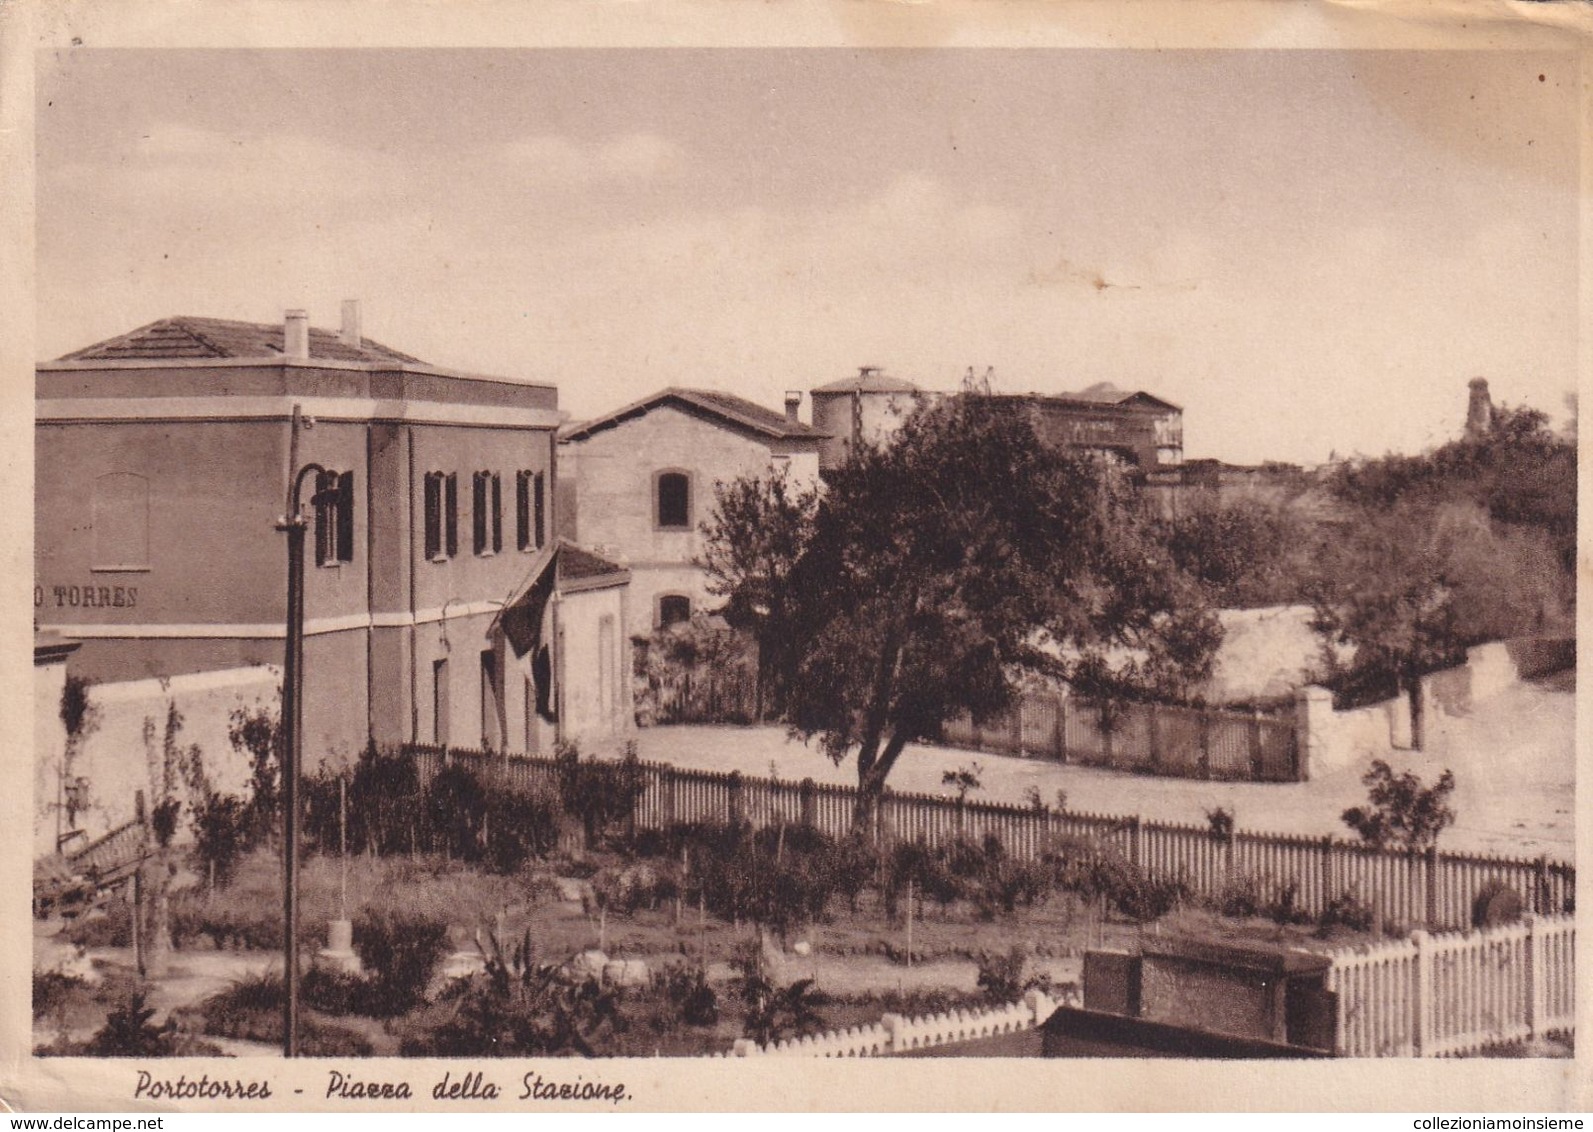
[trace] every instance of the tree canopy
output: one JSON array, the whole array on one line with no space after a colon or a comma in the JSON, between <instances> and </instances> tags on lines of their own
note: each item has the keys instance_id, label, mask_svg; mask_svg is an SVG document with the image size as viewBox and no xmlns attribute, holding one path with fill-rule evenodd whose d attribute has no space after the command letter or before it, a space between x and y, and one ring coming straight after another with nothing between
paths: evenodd
<instances>
[{"instance_id":1,"label":"tree canopy","mask_svg":"<svg viewBox=\"0 0 1593 1132\"><path fill-rule=\"evenodd\" d=\"M709 548L704 560L717 589L768 643L788 722L838 763L856 751L861 813L870 809L908 743L936 736L944 722L963 713L986 721L1013 705L1016 678L1026 671L1084 679L1100 695L1149 690L1177 695L1207 675L1221 632L1197 585L1175 567L1120 475L1093 458L1042 444L1020 405L967 395L946 399L909 417L888 447L859 449L811 501L775 481L743 481L720 490L717 512L705 527Z\"/></svg>"},{"instance_id":2,"label":"tree canopy","mask_svg":"<svg viewBox=\"0 0 1593 1132\"><path fill-rule=\"evenodd\" d=\"M1421 744L1419 679L1426 673L1461 662L1468 645L1569 624L1574 591L1576 457L1574 443L1547 430L1547 417L1534 410L1501 408L1490 432L1449 443L1420 456L1393 456L1347 465L1336 472L1330 486L1353 515L1322 547L1314 597L1317 627L1334 643L1352 647L1348 661L1334 661L1336 689L1350 701L1366 702L1406 691L1412 698L1414 743Z\"/></svg>"}]
</instances>

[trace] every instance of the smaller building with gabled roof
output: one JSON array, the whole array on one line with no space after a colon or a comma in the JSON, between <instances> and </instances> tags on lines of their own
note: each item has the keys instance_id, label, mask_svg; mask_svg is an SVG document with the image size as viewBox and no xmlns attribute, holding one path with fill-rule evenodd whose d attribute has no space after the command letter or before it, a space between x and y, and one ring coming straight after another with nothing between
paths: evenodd
<instances>
[{"instance_id":1,"label":"smaller building with gabled roof","mask_svg":"<svg viewBox=\"0 0 1593 1132\"><path fill-rule=\"evenodd\" d=\"M800 393L788 393L784 414L735 395L713 390L669 387L595 418L564 427L560 437L559 511L563 534L625 565L631 572L627 619L632 635L641 636L723 603L708 591L706 574L697 563L704 549L699 527L713 510L716 486L747 475L785 474L797 480L817 482L822 431L799 420Z\"/></svg>"}]
</instances>

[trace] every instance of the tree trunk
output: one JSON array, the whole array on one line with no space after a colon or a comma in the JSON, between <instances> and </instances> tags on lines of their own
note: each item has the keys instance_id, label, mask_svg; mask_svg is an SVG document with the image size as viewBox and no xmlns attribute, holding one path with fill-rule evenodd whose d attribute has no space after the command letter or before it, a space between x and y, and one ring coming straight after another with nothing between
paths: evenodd
<instances>
[{"instance_id":1,"label":"tree trunk","mask_svg":"<svg viewBox=\"0 0 1593 1132\"><path fill-rule=\"evenodd\" d=\"M907 741L906 732L892 734L876 758L870 757L865 762L860 751L858 791L854 808L853 825L854 831L867 833L871 831L889 773L905 747Z\"/></svg>"}]
</instances>

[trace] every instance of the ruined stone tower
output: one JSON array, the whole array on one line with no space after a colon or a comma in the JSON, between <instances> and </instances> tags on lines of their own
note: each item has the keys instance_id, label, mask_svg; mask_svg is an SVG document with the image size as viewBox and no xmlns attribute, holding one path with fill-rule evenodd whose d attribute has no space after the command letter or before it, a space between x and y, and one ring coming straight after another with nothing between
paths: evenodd
<instances>
[{"instance_id":1,"label":"ruined stone tower","mask_svg":"<svg viewBox=\"0 0 1593 1132\"><path fill-rule=\"evenodd\" d=\"M1477 376L1469 382L1470 395L1465 430L1466 439L1481 439L1491 431L1493 423L1493 409L1487 379Z\"/></svg>"}]
</instances>

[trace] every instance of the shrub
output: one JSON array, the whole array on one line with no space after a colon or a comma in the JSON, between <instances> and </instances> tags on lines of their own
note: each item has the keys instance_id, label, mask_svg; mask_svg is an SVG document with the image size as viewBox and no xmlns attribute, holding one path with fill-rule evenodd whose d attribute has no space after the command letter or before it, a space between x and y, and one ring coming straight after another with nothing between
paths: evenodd
<instances>
[{"instance_id":1,"label":"shrub","mask_svg":"<svg viewBox=\"0 0 1593 1132\"><path fill-rule=\"evenodd\" d=\"M531 859L545 857L557 847L559 833L559 814L555 801L542 793L509 789L489 791L486 819L487 831L484 861L496 873L513 873Z\"/></svg>"},{"instance_id":2,"label":"shrub","mask_svg":"<svg viewBox=\"0 0 1593 1132\"><path fill-rule=\"evenodd\" d=\"M571 975L560 965L535 962L528 932L517 946L507 949L495 935L483 947L486 963L485 971L471 977L449 995L440 1019L424 1020L401 1039L400 1052L407 1056L499 1056L598 1055L604 1042L623 1024L614 992L605 989L594 979Z\"/></svg>"},{"instance_id":3,"label":"shrub","mask_svg":"<svg viewBox=\"0 0 1593 1132\"><path fill-rule=\"evenodd\" d=\"M376 1017L385 1013L373 978L313 965L302 973L300 988L303 1001L314 1009L330 1015L344 1015L355 1014Z\"/></svg>"},{"instance_id":4,"label":"shrub","mask_svg":"<svg viewBox=\"0 0 1593 1132\"><path fill-rule=\"evenodd\" d=\"M1023 991L1023 971L1026 964L1026 955L1021 947L1014 946L1006 955L982 953L978 960L978 977L977 984L986 1002L993 1004L1004 1004L1016 1001Z\"/></svg>"},{"instance_id":5,"label":"shrub","mask_svg":"<svg viewBox=\"0 0 1593 1132\"><path fill-rule=\"evenodd\" d=\"M86 948L129 947L132 943L132 907L128 901L119 897L108 901L99 913L91 912L73 921L63 932L65 938L78 947Z\"/></svg>"},{"instance_id":6,"label":"shrub","mask_svg":"<svg viewBox=\"0 0 1593 1132\"><path fill-rule=\"evenodd\" d=\"M74 992L86 986L82 978L56 970L42 971L34 970L32 974L32 1016L35 1021L53 1014L63 1007Z\"/></svg>"},{"instance_id":7,"label":"shrub","mask_svg":"<svg viewBox=\"0 0 1593 1132\"><path fill-rule=\"evenodd\" d=\"M560 801L564 811L581 822L587 847L595 848L604 840L612 824L629 817L645 786L636 756L634 743L627 745L626 759L617 763L580 758L579 749L573 744L561 743L556 751L555 760Z\"/></svg>"},{"instance_id":8,"label":"shrub","mask_svg":"<svg viewBox=\"0 0 1593 1132\"><path fill-rule=\"evenodd\" d=\"M281 975L272 971L238 980L230 987L199 1004L198 1012L206 1034L281 1046L284 1037L282 1007L285 991ZM300 1014L298 1022L299 1053L308 1057L366 1057L374 1052L371 1043L357 1031ZM320 1004L312 1001L311 988L317 985L313 970L306 972L300 986L305 1003L321 1010Z\"/></svg>"},{"instance_id":9,"label":"shrub","mask_svg":"<svg viewBox=\"0 0 1593 1132\"><path fill-rule=\"evenodd\" d=\"M752 941L738 949L733 961L739 972L737 985L746 1010L743 1034L760 1046L766 1046L785 1039L818 1032L824 1028L812 979L800 979L784 987L777 987L766 967L760 942Z\"/></svg>"},{"instance_id":10,"label":"shrub","mask_svg":"<svg viewBox=\"0 0 1593 1132\"><path fill-rule=\"evenodd\" d=\"M354 925L354 947L372 980L375 1005L387 1016L405 1013L422 1001L445 950L447 942L447 924L440 919L391 913L378 909L366 909Z\"/></svg>"},{"instance_id":11,"label":"shrub","mask_svg":"<svg viewBox=\"0 0 1593 1132\"><path fill-rule=\"evenodd\" d=\"M159 1027L153 1024L154 1008L147 1005L147 991L137 990L110 1012L103 1027L84 1043L62 1043L37 1051L48 1055L122 1057L213 1056L221 1051L207 1043L197 1042L189 1035L180 1032L174 1018Z\"/></svg>"},{"instance_id":12,"label":"shrub","mask_svg":"<svg viewBox=\"0 0 1593 1132\"><path fill-rule=\"evenodd\" d=\"M355 767L347 788L348 844L352 851L368 851L384 855L415 850L419 837L417 799L422 795L415 760L402 752L382 751L373 741L368 744ZM323 852L338 849L338 797L337 776L323 769L311 793L318 804L311 808L316 840Z\"/></svg>"},{"instance_id":13,"label":"shrub","mask_svg":"<svg viewBox=\"0 0 1593 1132\"><path fill-rule=\"evenodd\" d=\"M252 838L250 808L243 799L235 795L211 791L192 809L190 820L194 836L194 854L205 867L213 883L224 886L230 882L241 854L249 847Z\"/></svg>"},{"instance_id":14,"label":"shrub","mask_svg":"<svg viewBox=\"0 0 1593 1132\"><path fill-rule=\"evenodd\" d=\"M653 972L650 982L653 994L669 1004L675 1017L686 1025L704 1027L716 1025L719 1017L718 995L707 979L704 967L675 965Z\"/></svg>"},{"instance_id":15,"label":"shrub","mask_svg":"<svg viewBox=\"0 0 1593 1132\"><path fill-rule=\"evenodd\" d=\"M1298 882L1292 879L1279 890L1278 895L1265 906L1262 913L1280 926L1309 923L1314 918L1298 904Z\"/></svg>"},{"instance_id":16,"label":"shrub","mask_svg":"<svg viewBox=\"0 0 1593 1132\"><path fill-rule=\"evenodd\" d=\"M479 861L485 853L484 827L487 813L487 793L476 776L462 765L445 765L426 787L422 804L428 847L449 857L471 862Z\"/></svg>"},{"instance_id":17,"label":"shrub","mask_svg":"<svg viewBox=\"0 0 1593 1132\"><path fill-rule=\"evenodd\" d=\"M1326 935L1334 926L1342 926L1351 930L1364 932L1372 929L1376 918L1374 909L1353 892L1348 890L1329 901L1318 921L1318 935Z\"/></svg>"},{"instance_id":18,"label":"shrub","mask_svg":"<svg viewBox=\"0 0 1593 1132\"><path fill-rule=\"evenodd\" d=\"M245 898L248 894L239 894L232 898L213 897L199 890L192 889L173 894L169 901L168 924L173 946L180 948L191 946L201 937L207 937L219 949L250 950L279 950L283 945L282 909L279 903ZM300 934L305 939L313 938L313 925L305 923Z\"/></svg>"},{"instance_id":19,"label":"shrub","mask_svg":"<svg viewBox=\"0 0 1593 1132\"><path fill-rule=\"evenodd\" d=\"M1452 771L1445 770L1433 786L1426 788L1414 773L1395 774L1387 762L1379 759L1374 760L1361 782L1368 788L1368 806L1347 808L1341 816L1367 843L1380 847L1393 846L1409 850L1422 850L1432 846L1443 829L1452 824L1456 815L1447 803L1456 785Z\"/></svg>"},{"instance_id":20,"label":"shrub","mask_svg":"<svg viewBox=\"0 0 1593 1132\"><path fill-rule=\"evenodd\" d=\"M1262 914L1264 904L1258 880L1250 874L1229 876L1216 900L1217 909L1225 916L1247 918Z\"/></svg>"},{"instance_id":21,"label":"shrub","mask_svg":"<svg viewBox=\"0 0 1593 1132\"><path fill-rule=\"evenodd\" d=\"M856 913L858 909L858 897L878 871L879 853L867 836L861 833L854 833L833 845L830 858L832 882L837 893L845 897L850 911Z\"/></svg>"}]
</instances>

